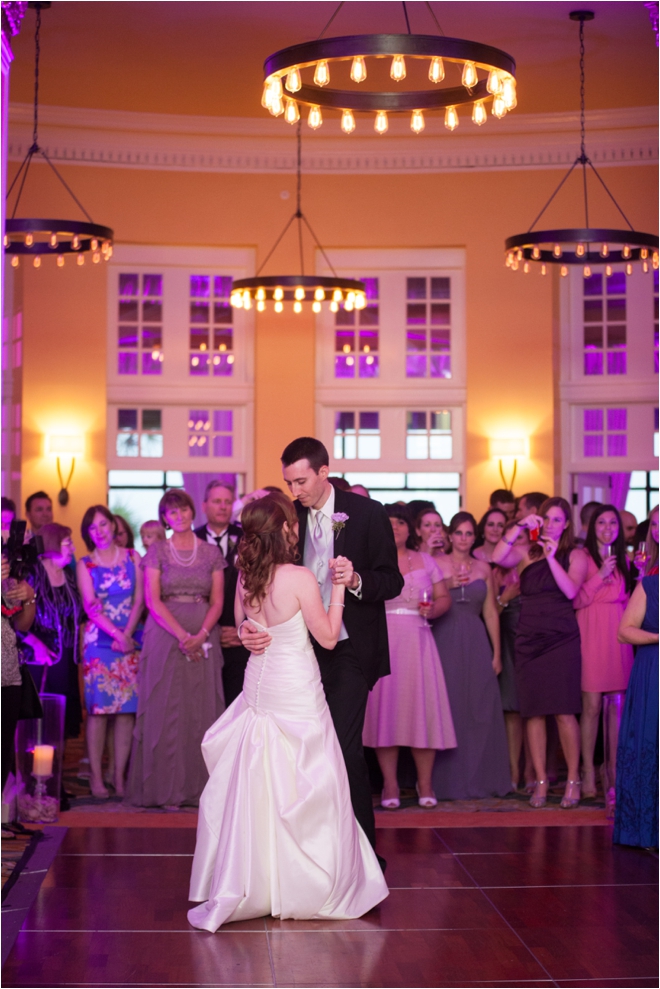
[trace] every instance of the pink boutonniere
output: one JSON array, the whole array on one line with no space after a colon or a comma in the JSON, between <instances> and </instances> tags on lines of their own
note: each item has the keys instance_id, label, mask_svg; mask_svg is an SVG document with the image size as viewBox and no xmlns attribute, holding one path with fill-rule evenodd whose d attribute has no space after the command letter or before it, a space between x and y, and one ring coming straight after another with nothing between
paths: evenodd
<instances>
[{"instance_id":1,"label":"pink boutonniere","mask_svg":"<svg viewBox=\"0 0 660 989\"><path fill-rule=\"evenodd\" d=\"M341 531L345 527L345 523L349 520L349 516L345 513L341 512L336 512L331 515L331 519L332 529L335 534Z\"/></svg>"}]
</instances>

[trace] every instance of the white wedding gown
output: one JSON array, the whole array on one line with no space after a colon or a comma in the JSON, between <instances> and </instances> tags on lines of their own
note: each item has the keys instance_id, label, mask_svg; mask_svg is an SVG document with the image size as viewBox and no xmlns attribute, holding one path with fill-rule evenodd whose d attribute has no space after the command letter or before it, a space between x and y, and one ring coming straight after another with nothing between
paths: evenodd
<instances>
[{"instance_id":1,"label":"white wedding gown","mask_svg":"<svg viewBox=\"0 0 660 989\"><path fill-rule=\"evenodd\" d=\"M273 641L262 656L251 655L246 671L243 692L207 732L201 746L210 777L200 800L197 840L191 875L190 900L201 902L187 913L191 925L214 932L224 923L271 915L285 919L346 919L360 917L389 895L376 855L353 814L345 766L323 690L319 670L301 611L287 621L268 629Z\"/></svg>"}]
</instances>

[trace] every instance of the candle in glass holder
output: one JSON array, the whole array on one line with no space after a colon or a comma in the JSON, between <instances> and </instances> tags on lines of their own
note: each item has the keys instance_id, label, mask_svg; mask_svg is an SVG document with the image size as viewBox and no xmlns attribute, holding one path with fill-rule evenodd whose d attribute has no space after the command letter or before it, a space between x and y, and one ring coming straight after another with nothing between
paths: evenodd
<instances>
[{"instance_id":1,"label":"candle in glass holder","mask_svg":"<svg viewBox=\"0 0 660 989\"><path fill-rule=\"evenodd\" d=\"M53 762L54 756L54 746L43 744L34 746L33 755L33 765L32 774L35 776L42 776L47 777L52 775Z\"/></svg>"}]
</instances>

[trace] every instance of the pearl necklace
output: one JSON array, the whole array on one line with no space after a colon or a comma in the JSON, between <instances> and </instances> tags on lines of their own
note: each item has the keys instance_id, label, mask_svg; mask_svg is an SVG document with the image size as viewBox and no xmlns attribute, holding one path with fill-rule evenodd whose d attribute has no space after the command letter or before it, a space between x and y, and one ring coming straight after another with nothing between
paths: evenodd
<instances>
[{"instance_id":1,"label":"pearl necklace","mask_svg":"<svg viewBox=\"0 0 660 989\"><path fill-rule=\"evenodd\" d=\"M107 564L102 561L100 557L98 547L94 551L94 555L99 566L105 567L111 569L113 569L117 566L120 554L120 549L115 543L114 547L115 551L111 562Z\"/></svg>"},{"instance_id":2,"label":"pearl necklace","mask_svg":"<svg viewBox=\"0 0 660 989\"><path fill-rule=\"evenodd\" d=\"M196 559L199 540L194 535L194 546L187 560L181 556L172 543L172 539L168 540L168 544L172 557L177 564L183 567L191 567Z\"/></svg>"}]
</instances>

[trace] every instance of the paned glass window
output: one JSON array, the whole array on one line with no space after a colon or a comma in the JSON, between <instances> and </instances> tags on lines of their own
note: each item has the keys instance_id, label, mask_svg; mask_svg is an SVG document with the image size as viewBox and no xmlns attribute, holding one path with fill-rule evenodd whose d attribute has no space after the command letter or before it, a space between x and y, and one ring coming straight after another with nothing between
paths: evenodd
<instances>
[{"instance_id":1,"label":"paned glass window","mask_svg":"<svg viewBox=\"0 0 660 989\"><path fill-rule=\"evenodd\" d=\"M407 283L406 332L406 376L410 378L451 378L451 281L449 277L408 277Z\"/></svg>"},{"instance_id":2,"label":"paned glass window","mask_svg":"<svg viewBox=\"0 0 660 989\"><path fill-rule=\"evenodd\" d=\"M211 373L215 376L232 376L234 363L232 316L233 312L230 301L232 278L228 276L190 275L189 321L189 374L207 376Z\"/></svg>"},{"instance_id":3,"label":"paned glass window","mask_svg":"<svg viewBox=\"0 0 660 989\"><path fill-rule=\"evenodd\" d=\"M407 411L406 440L406 458L413 460L438 459L451 459L453 455L453 449L451 425L451 413L448 409L437 411Z\"/></svg>"},{"instance_id":4,"label":"paned glass window","mask_svg":"<svg viewBox=\"0 0 660 989\"><path fill-rule=\"evenodd\" d=\"M657 471L632 471L630 475L630 483L625 506L625 510L630 511L640 521L648 517L651 511L658 503L659 498L658 487L659 475Z\"/></svg>"},{"instance_id":5,"label":"paned glass window","mask_svg":"<svg viewBox=\"0 0 660 989\"><path fill-rule=\"evenodd\" d=\"M372 460L379 459L381 455L381 441L379 423L379 412L348 412L335 412L334 459L367 459Z\"/></svg>"},{"instance_id":6,"label":"paned glass window","mask_svg":"<svg viewBox=\"0 0 660 989\"><path fill-rule=\"evenodd\" d=\"M363 278L366 292L367 304L363 310L346 310L343 303L335 315L335 378L375 378L379 376L379 278Z\"/></svg>"},{"instance_id":7,"label":"paned glass window","mask_svg":"<svg viewBox=\"0 0 660 989\"><path fill-rule=\"evenodd\" d=\"M623 408L609 408L607 409L583 409L583 457L627 457L627 410Z\"/></svg>"},{"instance_id":8,"label":"paned glass window","mask_svg":"<svg viewBox=\"0 0 660 989\"><path fill-rule=\"evenodd\" d=\"M163 362L162 337L163 309L163 276L158 274L120 273L119 279L118 324L118 374L123 375L161 375Z\"/></svg>"},{"instance_id":9,"label":"paned glass window","mask_svg":"<svg viewBox=\"0 0 660 989\"><path fill-rule=\"evenodd\" d=\"M117 409L117 418L116 456L124 457L163 458L163 452L162 411L157 409Z\"/></svg>"},{"instance_id":10,"label":"paned glass window","mask_svg":"<svg viewBox=\"0 0 660 989\"><path fill-rule=\"evenodd\" d=\"M653 328L654 340L654 372L658 375L659 365L659 276L658 268L653 270L654 294L654 324Z\"/></svg>"},{"instance_id":11,"label":"paned glass window","mask_svg":"<svg viewBox=\"0 0 660 989\"><path fill-rule=\"evenodd\" d=\"M621 270L608 276L598 272L584 279L583 321L584 327L584 375L625 375L627 370L626 297L626 275Z\"/></svg>"},{"instance_id":12,"label":"paned glass window","mask_svg":"<svg viewBox=\"0 0 660 989\"><path fill-rule=\"evenodd\" d=\"M188 451L190 457L233 457L233 410L198 410L189 411L188 430Z\"/></svg>"}]
</instances>

